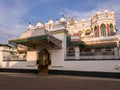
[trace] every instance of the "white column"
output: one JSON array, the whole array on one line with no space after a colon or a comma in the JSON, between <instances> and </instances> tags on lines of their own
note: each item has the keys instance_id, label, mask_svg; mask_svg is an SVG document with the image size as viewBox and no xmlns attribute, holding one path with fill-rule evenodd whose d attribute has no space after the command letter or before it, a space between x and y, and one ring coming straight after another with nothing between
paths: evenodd
<instances>
[{"instance_id":1,"label":"white column","mask_svg":"<svg viewBox=\"0 0 120 90\"><path fill-rule=\"evenodd\" d=\"M76 48L75 46L75 59L79 59L80 56L79 55L80 53L78 45Z\"/></svg>"},{"instance_id":2,"label":"white column","mask_svg":"<svg viewBox=\"0 0 120 90\"><path fill-rule=\"evenodd\" d=\"M119 51L117 47L114 48L115 57L118 58L119 56Z\"/></svg>"}]
</instances>

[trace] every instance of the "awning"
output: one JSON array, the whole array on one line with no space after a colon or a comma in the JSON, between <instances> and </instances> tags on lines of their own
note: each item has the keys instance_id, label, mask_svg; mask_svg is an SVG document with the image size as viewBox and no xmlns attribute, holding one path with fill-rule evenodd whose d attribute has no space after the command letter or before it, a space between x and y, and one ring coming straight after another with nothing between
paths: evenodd
<instances>
[{"instance_id":1,"label":"awning","mask_svg":"<svg viewBox=\"0 0 120 90\"><path fill-rule=\"evenodd\" d=\"M86 45L85 42L80 40L81 39L77 40L73 40L72 42L71 37L72 36L67 36L67 45L74 45L81 46L85 46Z\"/></svg>"},{"instance_id":2,"label":"awning","mask_svg":"<svg viewBox=\"0 0 120 90\"><path fill-rule=\"evenodd\" d=\"M40 45L43 46L53 49L54 47L54 49L58 49L62 48L62 41L56 38L51 35L47 34L40 36L29 37L27 38L20 38L12 40L9 40L9 43L12 44L21 44L29 47L33 47L34 49L34 47L39 45L40 47Z\"/></svg>"},{"instance_id":3,"label":"awning","mask_svg":"<svg viewBox=\"0 0 120 90\"><path fill-rule=\"evenodd\" d=\"M113 47L117 47L117 43L115 42L111 42L107 43L100 43L87 45L86 47L91 48L100 48Z\"/></svg>"}]
</instances>

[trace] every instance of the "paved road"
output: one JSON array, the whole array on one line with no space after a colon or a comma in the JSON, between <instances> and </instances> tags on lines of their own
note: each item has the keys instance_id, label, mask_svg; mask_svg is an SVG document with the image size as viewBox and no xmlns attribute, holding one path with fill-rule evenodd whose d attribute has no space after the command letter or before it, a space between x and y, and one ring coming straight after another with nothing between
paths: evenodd
<instances>
[{"instance_id":1,"label":"paved road","mask_svg":"<svg viewBox=\"0 0 120 90\"><path fill-rule=\"evenodd\" d=\"M12 73L0 73L0 90L120 90L120 79L101 78L84 77L76 76L72 76L56 75L42 75L28 74Z\"/></svg>"}]
</instances>

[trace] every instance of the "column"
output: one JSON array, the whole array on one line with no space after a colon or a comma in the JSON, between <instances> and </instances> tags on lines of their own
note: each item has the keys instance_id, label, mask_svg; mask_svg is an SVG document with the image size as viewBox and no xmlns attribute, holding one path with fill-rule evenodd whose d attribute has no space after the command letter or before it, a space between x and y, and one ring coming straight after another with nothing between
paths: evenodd
<instances>
[{"instance_id":1,"label":"column","mask_svg":"<svg viewBox=\"0 0 120 90\"><path fill-rule=\"evenodd\" d=\"M79 47L77 45L75 48L75 59L79 59L80 56L78 55L80 54Z\"/></svg>"},{"instance_id":2,"label":"column","mask_svg":"<svg viewBox=\"0 0 120 90\"><path fill-rule=\"evenodd\" d=\"M114 54L115 58L117 58L119 57L119 51L117 47L114 48L114 52L115 56Z\"/></svg>"},{"instance_id":3,"label":"column","mask_svg":"<svg viewBox=\"0 0 120 90\"><path fill-rule=\"evenodd\" d=\"M110 27L108 23L107 26L107 35L110 36Z\"/></svg>"},{"instance_id":4,"label":"column","mask_svg":"<svg viewBox=\"0 0 120 90\"><path fill-rule=\"evenodd\" d=\"M98 24L97 29L98 33L98 37L100 37L100 28Z\"/></svg>"}]
</instances>

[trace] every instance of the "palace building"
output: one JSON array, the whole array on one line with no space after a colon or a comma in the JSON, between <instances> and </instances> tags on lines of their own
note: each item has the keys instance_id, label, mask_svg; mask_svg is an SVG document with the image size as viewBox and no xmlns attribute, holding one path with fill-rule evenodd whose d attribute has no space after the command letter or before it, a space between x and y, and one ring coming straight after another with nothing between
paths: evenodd
<instances>
[{"instance_id":1,"label":"palace building","mask_svg":"<svg viewBox=\"0 0 120 90\"><path fill-rule=\"evenodd\" d=\"M24 56L24 60L4 60L1 55L0 66L0 70L2 71L19 72L31 72L38 73L43 74L41 73L56 74L72 75L89 76L111 77L115 77L120 78L120 35L118 35L118 30L117 30L115 14L113 10L112 11L104 10L104 12L101 12L97 11L95 15L94 15L88 20L82 19L81 21L77 21L74 17L72 17L67 21L65 16L61 16L60 20L53 21L51 18L47 23L43 24L39 21L36 26L29 24L28 29L27 31L21 34L19 38L10 40L9 41L10 44L17 46L17 51L23 55Z\"/></svg>"}]
</instances>

